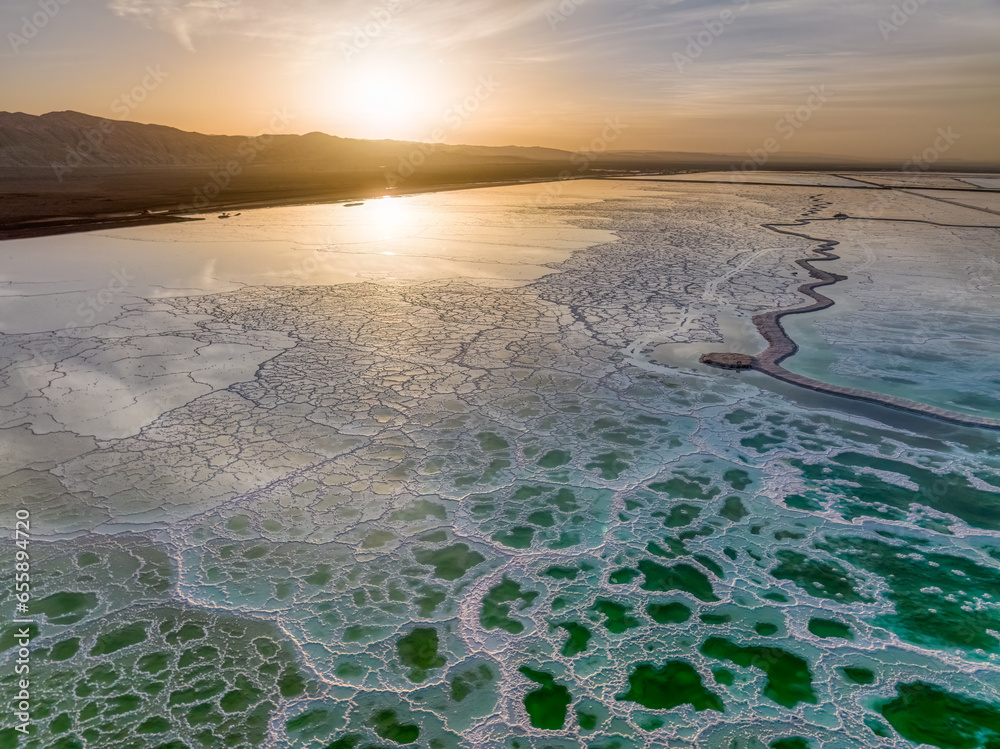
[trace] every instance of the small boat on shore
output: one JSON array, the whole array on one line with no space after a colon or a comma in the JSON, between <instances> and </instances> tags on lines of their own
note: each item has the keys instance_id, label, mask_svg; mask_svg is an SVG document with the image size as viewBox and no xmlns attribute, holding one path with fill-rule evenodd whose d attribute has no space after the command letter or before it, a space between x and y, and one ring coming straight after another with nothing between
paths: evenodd
<instances>
[{"instance_id":1,"label":"small boat on shore","mask_svg":"<svg viewBox=\"0 0 1000 749\"><path fill-rule=\"evenodd\" d=\"M230 218L232 214L227 213L223 213L218 216L219 219L223 219Z\"/></svg>"},{"instance_id":2,"label":"small boat on shore","mask_svg":"<svg viewBox=\"0 0 1000 749\"><path fill-rule=\"evenodd\" d=\"M350 207L364 205L363 201L355 201L353 202L348 202L343 205L346 207Z\"/></svg>"}]
</instances>

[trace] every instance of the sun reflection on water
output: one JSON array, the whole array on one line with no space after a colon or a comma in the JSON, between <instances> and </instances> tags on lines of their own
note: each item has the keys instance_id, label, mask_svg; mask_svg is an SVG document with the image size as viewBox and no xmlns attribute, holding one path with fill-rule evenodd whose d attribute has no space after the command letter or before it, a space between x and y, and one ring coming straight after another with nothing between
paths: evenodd
<instances>
[{"instance_id":1,"label":"sun reflection on water","mask_svg":"<svg viewBox=\"0 0 1000 749\"><path fill-rule=\"evenodd\" d=\"M359 206L357 210L362 211L365 223L370 223L373 232L373 238L379 240L389 240L415 236L423 228L424 222L420 216L421 212L419 208L413 201L402 198L390 196L385 196L374 200L366 201L363 206ZM389 251L382 254L394 254Z\"/></svg>"}]
</instances>

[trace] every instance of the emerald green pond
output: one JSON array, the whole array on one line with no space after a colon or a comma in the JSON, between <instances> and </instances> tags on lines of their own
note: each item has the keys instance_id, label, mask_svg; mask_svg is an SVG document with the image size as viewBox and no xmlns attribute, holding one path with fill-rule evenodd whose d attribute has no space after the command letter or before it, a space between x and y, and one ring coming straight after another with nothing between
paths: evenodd
<instances>
[{"instance_id":1,"label":"emerald green pond","mask_svg":"<svg viewBox=\"0 0 1000 749\"><path fill-rule=\"evenodd\" d=\"M205 749L460 749L997 749L1000 745L1000 445L996 432L958 427L783 385L757 372L731 373L667 359L657 347L723 344L723 323L794 304L808 242L764 227L816 209L822 189L598 180L567 182L554 204L540 208L533 184L388 200L342 220L330 205L245 212L219 236L214 225L94 234L86 243L141 260L147 253L190 252L199 269L175 284L160 271L105 324L59 332L11 332L0 339L1 373L24 392L15 409L35 431L18 431L0 487L6 516L31 508L31 735L0 729L0 748ZM240 271L228 253L266 240L277 258L318 256L328 266L316 278L276 268ZM18 628L10 585L2 590L0 686L15 694ZM56 236L33 245L43 262L71 256L78 241ZM821 197L851 216L859 189ZM46 342L59 362L39 363L29 353ZM81 395L62 401L56 371ZM12 570L16 546L6 544L0 554ZM215 356L240 375L222 379Z\"/></svg>"}]
</instances>

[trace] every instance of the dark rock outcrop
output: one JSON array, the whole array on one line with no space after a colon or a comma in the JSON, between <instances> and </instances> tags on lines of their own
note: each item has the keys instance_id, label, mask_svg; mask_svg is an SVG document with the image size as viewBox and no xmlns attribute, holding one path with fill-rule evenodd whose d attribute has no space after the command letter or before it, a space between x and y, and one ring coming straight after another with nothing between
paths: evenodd
<instances>
[{"instance_id":1,"label":"dark rock outcrop","mask_svg":"<svg viewBox=\"0 0 1000 749\"><path fill-rule=\"evenodd\" d=\"M699 361L704 364L719 368L733 370L744 370L751 369L753 364L753 357L745 354L737 353L709 353L701 356Z\"/></svg>"}]
</instances>

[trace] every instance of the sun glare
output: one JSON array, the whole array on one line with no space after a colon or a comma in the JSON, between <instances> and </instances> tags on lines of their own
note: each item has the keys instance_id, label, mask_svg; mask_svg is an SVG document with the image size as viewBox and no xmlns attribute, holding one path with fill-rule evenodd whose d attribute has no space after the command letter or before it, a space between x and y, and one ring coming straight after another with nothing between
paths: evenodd
<instances>
[{"instance_id":1,"label":"sun glare","mask_svg":"<svg viewBox=\"0 0 1000 749\"><path fill-rule=\"evenodd\" d=\"M413 203L405 198L387 197L365 202L365 207L372 217L374 225L373 229L380 240L400 239L418 233L423 223Z\"/></svg>"},{"instance_id":2,"label":"sun glare","mask_svg":"<svg viewBox=\"0 0 1000 749\"><path fill-rule=\"evenodd\" d=\"M346 94L345 109L351 113L355 125L370 138L419 138L420 133L413 131L427 118L430 106L427 85L413 74L393 69L389 70L369 70L352 77L348 82Z\"/></svg>"}]
</instances>

